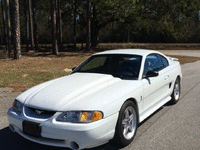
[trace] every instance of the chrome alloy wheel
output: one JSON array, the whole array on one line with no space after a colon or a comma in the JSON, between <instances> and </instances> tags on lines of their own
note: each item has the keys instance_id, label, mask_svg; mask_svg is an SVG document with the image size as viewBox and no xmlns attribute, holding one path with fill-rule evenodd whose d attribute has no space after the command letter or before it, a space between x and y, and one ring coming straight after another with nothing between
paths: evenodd
<instances>
[{"instance_id":1,"label":"chrome alloy wheel","mask_svg":"<svg viewBox=\"0 0 200 150\"><path fill-rule=\"evenodd\" d=\"M128 106L124 112L123 119L122 119L123 135L127 140L131 139L134 135L136 130L137 123L136 118L136 113L133 107L129 106L129 108Z\"/></svg>"},{"instance_id":2,"label":"chrome alloy wheel","mask_svg":"<svg viewBox=\"0 0 200 150\"><path fill-rule=\"evenodd\" d=\"M180 91L179 82L176 82L174 88L174 96L175 100L179 100L180 95Z\"/></svg>"}]
</instances>

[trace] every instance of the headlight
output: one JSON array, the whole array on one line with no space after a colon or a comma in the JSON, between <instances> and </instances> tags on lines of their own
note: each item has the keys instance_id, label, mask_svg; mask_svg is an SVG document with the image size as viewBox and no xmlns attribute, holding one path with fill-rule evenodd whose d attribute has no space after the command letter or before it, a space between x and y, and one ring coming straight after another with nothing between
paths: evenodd
<instances>
[{"instance_id":1,"label":"headlight","mask_svg":"<svg viewBox=\"0 0 200 150\"><path fill-rule=\"evenodd\" d=\"M18 112L21 113L23 107L22 103L21 103L17 100L15 98L15 100L12 106L13 109Z\"/></svg>"},{"instance_id":2,"label":"headlight","mask_svg":"<svg viewBox=\"0 0 200 150\"><path fill-rule=\"evenodd\" d=\"M70 112L64 112L60 115L58 117L56 120L58 121L67 122L73 122L77 123L80 122L87 123L99 120L103 118L103 113L99 111L72 111Z\"/></svg>"}]
</instances>

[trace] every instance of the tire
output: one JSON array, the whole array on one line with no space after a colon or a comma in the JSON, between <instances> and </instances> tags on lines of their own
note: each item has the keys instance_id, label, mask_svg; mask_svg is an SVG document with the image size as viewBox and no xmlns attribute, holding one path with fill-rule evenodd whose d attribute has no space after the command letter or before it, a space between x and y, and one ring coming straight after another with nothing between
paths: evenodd
<instances>
[{"instance_id":1,"label":"tire","mask_svg":"<svg viewBox=\"0 0 200 150\"><path fill-rule=\"evenodd\" d=\"M175 104L179 101L180 97L181 86L180 85L180 80L181 79L177 78L174 85L173 92L171 96L171 101L170 102L171 104Z\"/></svg>"},{"instance_id":2,"label":"tire","mask_svg":"<svg viewBox=\"0 0 200 150\"><path fill-rule=\"evenodd\" d=\"M120 112L119 113L118 121L116 126L115 135L112 141L113 143L118 145L125 146L129 145L133 140L135 136L137 130L138 122L138 117L137 108L133 102L131 101L126 101L121 108Z\"/></svg>"}]
</instances>

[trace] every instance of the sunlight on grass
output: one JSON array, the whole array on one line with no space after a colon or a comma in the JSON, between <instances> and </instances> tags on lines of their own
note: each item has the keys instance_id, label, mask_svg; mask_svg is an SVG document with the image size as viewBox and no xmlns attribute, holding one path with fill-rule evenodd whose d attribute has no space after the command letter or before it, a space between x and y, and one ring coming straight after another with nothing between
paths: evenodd
<instances>
[{"instance_id":1,"label":"sunlight on grass","mask_svg":"<svg viewBox=\"0 0 200 150\"><path fill-rule=\"evenodd\" d=\"M0 67L1 65L0 74L0 87L10 87L14 88L14 91L23 91L31 87L46 81L50 80L70 74L70 70L74 67L78 66L79 64L91 55L92 54L79 54L67 53L67 55L62 57L57 57L47 56L43 57L23 56L22 59L18 60L4 59L0 60ZM172 57L178 58L181 64L190 63L200 60L200 58L195 57L179 56L169 56Z\"/></svg>"},{"instance_id":2,"label":"sunlight on grass","mask_svg":"<svg viewBox=\"0 0 200 150\"><path fill-rule=\"evenodd\" d=\"M31 71L27 71L26 74L24 74L21 72L14 71L16 72L11 71L13 72L1 73L0 76L1 80L0 82L0 86L3 87L13 87L15 91L19 91L24 90L40 83L53 79L63 76L70 74L65 72L64 71L58 72L40 72L34 71L36 72Z\"/></svg>"},{"instance_id":3,"label":"sunlight on grass","mask_svg":"<svg viewBox=\"0 0 200 150\"><path fill-rule=\"evenodd\" d=\"M14 88L14 91L23 91L27 89L40 83L60 77L70 74L70 71L66 71L66 67L69 70L73 69L72 68L77 66L88 57L88 54L84 55L80 55L74 54L73 53L69 56L63 57L54 57L50 56L40 57L35 57L23 56L22 59L18 60L4 59L0 60L0 67L1 65L0 74L0 87L10 87Z\"/></svg>"}]
</instances>

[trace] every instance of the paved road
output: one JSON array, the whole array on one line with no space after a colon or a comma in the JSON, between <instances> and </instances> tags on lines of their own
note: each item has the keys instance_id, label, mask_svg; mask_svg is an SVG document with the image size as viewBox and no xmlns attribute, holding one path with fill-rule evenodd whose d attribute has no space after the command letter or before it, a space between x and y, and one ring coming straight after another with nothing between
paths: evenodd
<instances>
[{"instance_id":1,"label":"paved road","mask_svg":"<svg viewBox=\"0 0 200 150\"><path fill-rule=\"evenodd\" d=\"M183 75L181 99L177 104L172 106L167 104L160 109L150 117L143 122L139 127L134 141L128 146L123 148L113 145L109 143L90 150L116 150L120 149L125 150L155 150L159 149L163 150L167 150L171 149L176 150L199 150L200 148L200 89L200 61L197 62L183 65L182 68ZM8 124L6 114L7 109L11 106L14 99L19 93L11 93L7 94L6 91L11 91L12 89L0 89L0 150L6 150L10 149L15 150L36 150L64 150L64 148L51 147L34 143L27 140L21 137L17 133L12 133L8 127Z\"/></svg>"}]
</instances>

